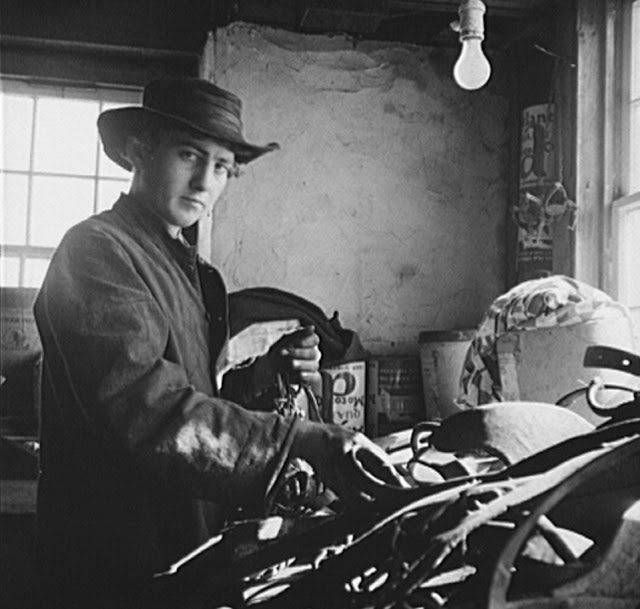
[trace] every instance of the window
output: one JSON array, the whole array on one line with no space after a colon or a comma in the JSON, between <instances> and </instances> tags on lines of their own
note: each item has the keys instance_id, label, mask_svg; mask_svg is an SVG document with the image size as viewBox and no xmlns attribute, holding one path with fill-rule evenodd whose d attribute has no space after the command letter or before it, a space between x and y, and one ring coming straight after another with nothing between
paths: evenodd
<instances>
[{"instance_id":1,"label":"window","mask_svg":"<svg viewBox=\"0 0 640 609\"><path fill-rule=\"evenodd\" d=\"M630 307L635 323L637 332L640 332L640 159L640 0L633 0L630 7L630 18L623 21L629 24L622 37L625 42L621 51L623 59L620 74L622 81L621 107L619 111L622 148L619 163L622 170L619 177L618 191L621 196L612 202L612 227L613 247L612 282L618 299Z\"/></svg>"},{"instance_id":2,"label":"window","mask_svg":"<svg viewBox=\"0 0 640 609\"><path fill-rule=\"evenodd\" d=\"M100 112L114 107L139 103L139 90L104 89L33 85L18 80L3 80L0 95L0 120L2 136L0 151L0 195L2 206L0 285L7 287L39 287L56 246L69 227L94 213L110 208L120 192L128 189L130 175L106 157L99 142L96 121Z\"/></svg>"},{"instance_id":3,"label":"window","mask_svg":"<svg viewBox=\"0 0 640 609\"><path fill-rule=\"evenodd\" d=\"M576 172L576 197L578 220L575 238L575 277L602 289L629 308L634 322L636 346L640 350L640 219L640 0L582 0L575 3L577 23Z\"/></svg>"}]
</instances>

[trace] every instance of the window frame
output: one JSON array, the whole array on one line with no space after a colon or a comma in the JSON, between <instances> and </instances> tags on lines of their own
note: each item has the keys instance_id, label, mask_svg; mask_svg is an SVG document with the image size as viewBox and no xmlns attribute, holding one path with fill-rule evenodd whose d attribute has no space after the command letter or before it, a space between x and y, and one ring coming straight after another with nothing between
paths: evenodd
<instances>
[{"instance_id":1,"label":"window frame","mask_svg":"<svg viewBox=\"0 0 640 609\"><path fill-rule=\"evenodd\" d=\"M98 182L115 182L126 183L122 177L100 174L101 166L99 162L101 144L98 137L96 141L96 160L93 172L88 174L35 170L34 163L35 129L32 129L29 156L29 165L27 169L18 169L0 168L0 177L6 174L17 175L26 175L28 180L26 222L23 244L7 244L0 241L0 257L5 258L19 258L18 287L29 287L25 284L27 260L50 260L56 248L52 246L34 245L31 241L32 232L31 219L33 211L33 183L35 177L62 177L91 179L93 183L93 202L92 213L99 211ZM68 99L95 100L99 102L99 113L108 104L118 103L135 105L140 102L143 88L124 85L89 85L63 81L50 82L33 81L3 74L0 79L4 94L18 94L30 96L34 99L48 97ZM33 106L32 127L37 122L37 104ZM4 287L5 281L3 276L0 281Z\"/></svg>"},{"instance_id":2,"label":"window frame","mask_svg":"<svg viewBox=\"0 0 640 609\"><path fill-rule=\"evenodd\" d=\"M576 199L578 206L578 217L575 248L575 277L604 290L615 298L619 298L620 282L617 255L620 242L619 228L626 210L640 199L640 193L630 193L630 104L631 14L633 0L582 0L576 3L578 69L576 79Z\"/></svg>"},{"instance_id":3,"label":"window frame","mask_svg":"<svg viewBox=\"0 0 640 609\"><path fill-rule=\"evenodd\" d=\"M621 171L612 170L618 180L611 205L611 251L608 263L608 285L615 297L624 298L624 286L628 278L623 277L617 264L622 240L620 227L624 225L625 218L627 214L640 208L640 188L636 191L631 191L632 160L630 155L631 111L634 103L640 103L640 99L631 99L632 59L632 14L634 2L624 3L618 17L617 53L620 59L614 66L614 77L620 81L620 107L614 110L614 127L616 137L621 144L617 151L618 156L616 160ZM640 18L640 3L635 1L638 12L637 18ZM635 44L640 44L638 39Z\"/></svg>"},{"instance_id":4,"label":"window frame","mask_svg":"<svg viewBox=\"0 0 640 609\"><path fill-rule=\"evenodd\" d=\"M616 256L611 255L609 282L611 288L611 292L615 297L626 303L626 286L630 278L622 276L620 266L616 263L620 261L621 245L623 241L621 227L625 224L626 216L632 212L640 213L640 190L627 196L621 197L613 201L611 205L612 227L611 247L612 251ZM640 302L629 307L632 309L632 314L636 321L637 326L640 319ZM636 328L637 332L640 332L640 328Z\"/></svg>"}]
</instances>

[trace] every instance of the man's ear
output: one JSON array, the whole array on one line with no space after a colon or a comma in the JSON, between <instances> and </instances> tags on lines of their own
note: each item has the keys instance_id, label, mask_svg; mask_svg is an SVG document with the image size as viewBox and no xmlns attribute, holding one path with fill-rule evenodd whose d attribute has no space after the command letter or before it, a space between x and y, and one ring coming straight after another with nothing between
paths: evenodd
<instances>
[{"instance_id":1,"label":"man's ear","mask_svg":"<svg viewBox=\"0 0 640 609\"><path fill-rule=\"evenodd\" d=\"M131 135L127 137L123 156L131 163L134 171L142 169L146 163L152 157L151 149L149 145L137 136Z\"/></svg>"}]
</instances>

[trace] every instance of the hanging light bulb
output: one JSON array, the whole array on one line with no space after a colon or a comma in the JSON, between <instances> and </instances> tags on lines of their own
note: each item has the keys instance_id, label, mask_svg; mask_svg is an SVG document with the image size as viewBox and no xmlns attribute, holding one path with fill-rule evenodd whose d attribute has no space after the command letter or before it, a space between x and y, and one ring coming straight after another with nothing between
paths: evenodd
<instances>
[{"instance_id":1,"label":"hanging light bulb","mask_svg":"<svg viewBox=\"0 0 640 609\"><path fill-rule=\"evenodd\" d=\"M462 88L469 90L479 89L487 82L491 74L491 66L484 54L482 48L482 41L484 37L483 15L485 11L485 4L480 0L465 0L460 6L458 11L460 20L451 24L452 29L459 32L459 39L462 45L461 53L454 67L453 74L456 83Z\"/></svg>"}]
</instances>

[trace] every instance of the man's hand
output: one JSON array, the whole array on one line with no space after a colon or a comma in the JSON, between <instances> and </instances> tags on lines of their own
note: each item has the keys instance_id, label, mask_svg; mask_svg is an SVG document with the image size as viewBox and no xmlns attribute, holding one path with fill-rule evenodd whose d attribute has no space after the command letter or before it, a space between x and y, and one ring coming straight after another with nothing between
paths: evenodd
<instances>
[{"instance_id":1,"label":"man's hand","mask_svg":"<svg viewBox=\"0 0 640 609\"><path fill-rule=\"evenodd\" d=\"M318 423L307 421L299 421L291 451L292 456L304 459L312 465L319 478L346 503L358 502L367 496L366 489L368 482L363 475L352 475L356 472L350 460L357 449L359 462L370 475L384 483L399 487L406 487L407 483L397 472L384 450L360 433L353 432L339 425Z\"/></svg>"},{"instance_id":2,"label":"man's hand","mask_svg":"<svg viewBox=\"0 0 640 609\"><path fill-rule=\"evenodd\" d=\"M320 340L313 326L307 326L281 337L270 349L268 355L272 369L276 372L287 374L290 382L296 384L301 383L317 389L321 387L321 377L319 372L321 355L319 347Z\"/></svg>"}]
</instances>

